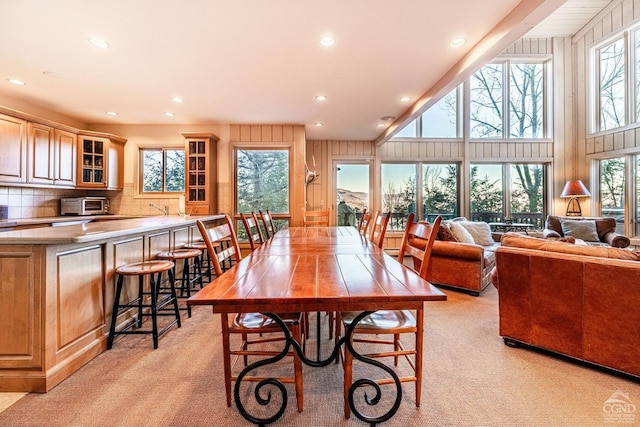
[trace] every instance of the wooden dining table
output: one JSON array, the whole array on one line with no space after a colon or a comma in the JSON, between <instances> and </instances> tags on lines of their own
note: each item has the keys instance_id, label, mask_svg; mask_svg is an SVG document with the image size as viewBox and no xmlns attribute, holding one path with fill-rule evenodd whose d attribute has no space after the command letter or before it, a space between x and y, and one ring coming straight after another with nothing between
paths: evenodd
<instances>
[{"instance_id":1,"label":"wooden dining table","mask_svg":"<svg viewBox=\"0 0 640 427\"><path fill-rule=\"evenodd\" d=\"M281 230L234 266L188 299L188 305L211 305L214 313L260 312L271 317L280 324L287 338L286 345L291 344L305 364L315 367L326 366L337 357L339 347L350 339L355 323L336 344L331 356L324 360L310 360L302 353L300 345L293 340L284 324L275 313L341 311L361 311L359 319L374 311L385 309L401 309L414 310L422 307L425 301L446 301L445 294L362 236L354 227L292 227ZM355 358L379 367L389 372L397 386L396 402L387 414L373 419L357 410L350 402L354 415L371 425L391 418L399 405L402 395L398 378L392 370L379 362L354 353ZM245 374L254 368L250 365L238 377L235 388L236 404L245 418L257 424L267 424L275 419L263 420L246 413L238 395L240 381ZM348 344L349 351L356 352Z\"/></svg>"}]
</instances>

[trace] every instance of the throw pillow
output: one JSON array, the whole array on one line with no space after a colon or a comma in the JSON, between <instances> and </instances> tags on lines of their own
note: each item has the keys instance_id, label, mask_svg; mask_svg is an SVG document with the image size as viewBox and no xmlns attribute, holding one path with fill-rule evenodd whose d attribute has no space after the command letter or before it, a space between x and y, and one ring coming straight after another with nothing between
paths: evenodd
<instances>
[{"instance_id":1,"label":"throw pillow","mask_svg":"<svg viewBox=\"0 0 640 427\"><path fill-rule=\"evenodd\" d=\"M461 221L463 222L458 223L463 226L469 233L472 237L474 242L482 246L490 246L495 243L492 236L490 227L487 223L483 222Z\"/></svg>"},{"instance_id":2,"label":"throw pillow","mask_svg":"<svg viewBox=\"0 0 640 427\"><path fill-rule=\"evenodd\" d=\"M471 243L471 244L475 243L471 234L462 226L460 222L456 221L452 221L448 223L452 233L455 237L458 242L465 243Z\"/></svg>"},{"instance_id":3,"label":"throw pillow","mask_svg":"<svg viewBox=\"0 0 640 427\"><path fill-rule=\"evenodd\" d=\"M569 236L586 241L593 242L600 242L598 235L595 222L594 220L561 220L561 225L564 236Z\"/></svg>"},{"instance_id":4,"label":"throw pillow","mask_svg":"<svg viewBox=\"0 0 640 427\"><path fill-rule=\"evenodd\" d=\"M445 221L441 222L438 234L438 239L442 241L457 241L456 237L453 234L449 226Z\"/></svg>"}]
</instances>

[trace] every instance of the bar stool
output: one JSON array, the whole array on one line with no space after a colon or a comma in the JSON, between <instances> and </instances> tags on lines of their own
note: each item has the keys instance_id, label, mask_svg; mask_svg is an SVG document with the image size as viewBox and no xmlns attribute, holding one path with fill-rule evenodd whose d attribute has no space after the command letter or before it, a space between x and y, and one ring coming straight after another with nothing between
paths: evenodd
<instances>
[{"instance_id":1,"label":"bar stool","mask_svg":"<svg viewBox=\"0 0 640 427\"><path fill-rule=\"evenodd\" d=\"M158 349L158 338L175 324L181 328L180 316L175 289L175 283L173 270L175 265L173 261L161 260L153 260L119 266L115 271L118 276L109 335L107 342L107 349L111 349L116 335L125 334L152 334L153 338L154 349ZM121 295L125 276L138 276L138 297L124 304L120 303ZM121 310L137 308L137 319L119 331L115 331L118 314ZM160 331L158 331L157 316L175 316L172 321ZM142 328L142 316L150 316L152 321L152 330L130 329L134 327ZM161 287L161 277L163 272L167 272L169 279L169 288ZM144 277L149 275L149 291L144 289ZM149 297L145 302L145 296ZM173 307L167 307L170 303Z\"/></svg>"},{"instance_id":2,"label":"bar stool","mask_svg":"<svg viewBox=\"0 0 640 427\"><path fill-rule=\"evenodd\" d=\"M180 289L180 294L177 298L189 298L191 295L191 290L195 285L199 285L201 290L203 287L203 283L200 256L202 255L202 251L198 249L179 249L171 251L161 252L156 255L156 259L174 261L173 273L176 284L176 290ZM176 277L176 264L178 260L183 260L183 267L181 278ZM186 307L189 319L191 316L191 306ZM193 264L191 264L190 260L193 260Z\"/></svg>"},{"instance_id":3,"label":"bar stool","mask_svg":"<svg viewBox=\"0 0 640 427\"><path fill-rule=\"evenodd\" d=\"M198 250L201 252L199 256L199 261L201 272L201 277L206 275L207 279L207 282L211 282L212 278L212 272L213 266L209 257L206 245L203 241L199 241L188 244L183 245L183 249L193 249Z\"/></svg>"}]
</instances>

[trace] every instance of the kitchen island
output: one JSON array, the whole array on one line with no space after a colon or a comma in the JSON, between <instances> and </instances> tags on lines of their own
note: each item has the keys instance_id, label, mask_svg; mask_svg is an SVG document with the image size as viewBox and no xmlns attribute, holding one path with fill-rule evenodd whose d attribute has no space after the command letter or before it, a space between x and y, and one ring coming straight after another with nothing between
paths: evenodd
<instances>
[{"instance_id":1,"label":"kitchen island","mask_svg":"<svg viewBox=\"0 0 640 427\"><path fill-rule=\"evenodd\" d=\"M115 288L115 270L120 265L154 259L157 253L178 248L201 238L195 222L199 218L216 219L224 216L155 216L140 218L91 222L82 224L11 231L0 233L0 391L46 392L105 350ZM119 318L119 323L130 321L131 313L125 312Z\"/></svg>"}]
</instances>

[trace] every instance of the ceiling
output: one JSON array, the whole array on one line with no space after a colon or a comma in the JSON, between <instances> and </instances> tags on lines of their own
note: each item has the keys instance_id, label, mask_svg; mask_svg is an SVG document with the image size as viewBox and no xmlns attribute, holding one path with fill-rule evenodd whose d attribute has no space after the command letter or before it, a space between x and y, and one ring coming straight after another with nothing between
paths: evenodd
<instances>
[{"instance_id":1,"label":"ceiling","mask_svg":"<svg viewBox=\"0 0 640 427\"><path fill-rule=\"evenodd\" d=\"M150 0L112 0L103 2L80 0L3 0L0 5L0 106L4 96L46 108L88 124L209 124L213 123L300 124L306 126L307 139L372 140L386 137L433 98L485 63L557 8L565 0L400 0L336 0L314 1L278 0L192 0L186 1ZM111 47L98 49L88 42L89 37L103 38ZM336 44L328 49L317 42L326 35L335 36ZM454 50L447 43L462 36L468 43ZM8 83L10 77L24 81L24 87ZM327 95L327 101L317 102L316 95ZM183 103L171 101L174 96L182 97ZM385 116L394 116L398 120L380 120ZM408 103L399 101L404 96L412 98ZM589 0L568 0L574 2L594 3ZM590 17L581 17L582 26Z\"/></svg>"}]
</instances>

